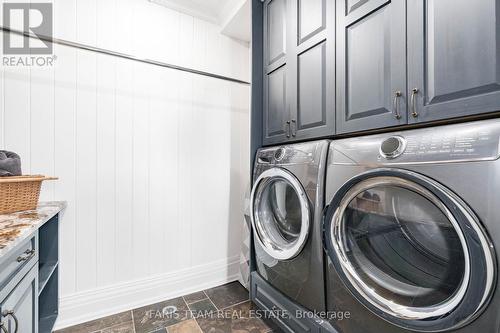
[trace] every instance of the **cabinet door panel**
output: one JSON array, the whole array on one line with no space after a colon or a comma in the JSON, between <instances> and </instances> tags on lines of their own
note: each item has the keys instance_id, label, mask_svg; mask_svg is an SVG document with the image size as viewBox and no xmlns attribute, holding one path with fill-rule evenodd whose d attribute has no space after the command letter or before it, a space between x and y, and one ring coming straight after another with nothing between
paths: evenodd
<instances>
[{"instance_id":1,"label":"cabinet door panel","mask_svg":"<svg viewBox=\"0 0 500 333\"><path fill-rule=\"evenodd\" d=\"M405 12L404 1L400 0L389 3L359 20L349 24L350 19L348 15L339 28L338 44L337 120L338 132L343 133L393 126L405 123L407 118L405 96L406 87L405 36Z\"/></svg>"},{"instance_id":2,"label":"cabinet door panel","mask_svg":"<svg viewBox=\"0 0 500 333\"><path fill-rule=\"evenodd\" d=\"M8 332L29 333L38 333L38 265L35 265L25 277L21 281L6 299L2 303L0 307L3 315L6 312L13 312L13 315L0 316L0 320L6 324ZM14 315L17 320L17 327L14 319Z\"/></svg>"},{"instance_id":3,"label":"cabinet door panel","mask_svg":"<svg viewBox=\"0 0 500 333\"><path fill-rule=\"evenodd\" d=\"M266 113L265 111L264 123L266 132L265 134L270 144L269 139L273 137L278 137L277 140L283 140L286 133L285 123L289 120L289 116L287 108L287 99L286 88L287 77L286 66L282 66L268 75L265 94L266 103L265 104Z\"/></svg>"},{"instance_id":4,"label":"cabinet door panel","mask_svg":"<svg viewBox=\"0 0 500 333\"><path fill-rule=\"evenodd\" d=\"M345 16L348 20L349 24L353 23L353 22L358 20L367 15L371 12L376 11L380 7L391 2L391 0L340 0L339 6L342 6L338 9L339 15Z\"/></svg>"},{"instance_id":5,"label":"cabinet door panel","mask_svg":"<svg viewBox=\"0 0 500 333\"><path fill-rule=\"evenodd\" d=\"M283 142L287 140L287 134L286 122L290 120L289 109L287 106L287 98L289 94L287 93L289 76L288 73L289 67L287 56L287 24L289 11L288 10L288 0L267 0L264 4L264 66L263 70L264 98L264 115L263 119L264 133L263 144L275 144Z\"/></svg>"},{"instance_id":6,"label":"cabinet door panel","mask_svg":"<svg viewBox=\"0 0 500 333\"><path fill-rule=\"evenodd\" d=\"M410 0L409 5L409 50L409 90L418 89L414 105L410 106L410 111L416 111L419 116L410 118L412 122L427 121L500 110L500 24L500 0L479 0L472 3L467 0Z\"/></svg>"},{"instance_id":7,"label":"cabinet door panel","mask_svg":"<svg viewBox=\"0 0 500 333\"><path fill-rule=\"evenodd\" d=\"M298 0L298 32L299 44L305 41L314 35L326 28L326 0Z\"/></svg>"},{"instance_id":8,"label":"cabinet door panel","mask_svg":"<svg viewBox=\"0 0 500 333\"><path fill-rule=\"evenodd\" d=\"M267 3L265 12L266 12L265 19L266 29L265 33L266 47L268 51L266 59L268 65L270 65L286 56L286 27L287 7L286 0L272 0Z\"/></svg>"},{"instance_id":9,"label":"cabinet door panel","mask_svg":"<svg viewBox=\"0 0 500 333\"><path fill-rule=\"evenodd\" d=\"M326 50L326 43L324 42L299 55L298 64L298 79L299 83L298 96L298 104L297 127L297 131L313 127L322 126L326 124Z\"/></svg>"},{"instance_id":10,"label":"cabinet door panel","mask_svg":"<svg viewBox=\"0 0 500 333\"><path fill-rule=\"evenodd\" d=\"M294 4L290 7L297 9L289 20L295 43L289 48L289 75L290 107L292 134L292 140L299 140L317 138L335 134L335 4L335 0L289 0ZM309 22L304 23L304 17L308 18Z\"/></svg>"},{"instance_id":11,"label":"cabinet door panel","mask_svg":"<svg viewBox=\"0 0 500 333\"><path fill-rule=\"evenodd\" d=\"M368 0L348 0L347 3L346 13L351 13L355 10L359 8L368 2L370 1Z\"/></svg>"}]
</instances>

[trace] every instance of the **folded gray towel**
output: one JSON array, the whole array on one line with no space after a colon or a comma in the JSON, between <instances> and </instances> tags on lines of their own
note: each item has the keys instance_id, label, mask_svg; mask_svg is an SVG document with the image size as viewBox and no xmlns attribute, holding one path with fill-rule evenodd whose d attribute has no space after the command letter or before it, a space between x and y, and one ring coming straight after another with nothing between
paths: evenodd
<instances>
[{"instance_id":1,"label":"folded gray towel","mask_svg":"<svg viewBox=\"0 0 500 333\"><path fill-rule=\"evenodd\" d=\"M18 176L22 175L21 166L21 160L19 156L15 153L7 151L0 150L0 177L5 176Z\"/></svg>"}]
</instances>

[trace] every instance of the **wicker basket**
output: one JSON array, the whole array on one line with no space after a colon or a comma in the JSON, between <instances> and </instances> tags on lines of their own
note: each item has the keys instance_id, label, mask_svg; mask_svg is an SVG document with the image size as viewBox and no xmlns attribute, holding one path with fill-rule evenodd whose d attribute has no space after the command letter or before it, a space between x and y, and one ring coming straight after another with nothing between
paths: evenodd
<instances>
[{"instance_id":1,"label":"wicker basket","mask_svg":"<svg viewBox=\"0 0 500 333\"><path fill-rule=\"evenodd\" d=\"M4 214L27 210L32 210L36 208L38 204L42 180L55 180L58 178L52 177L48 177L40 175L33 175L31 176L0 177L0 214Z\"/></svg>"}]
</instances>

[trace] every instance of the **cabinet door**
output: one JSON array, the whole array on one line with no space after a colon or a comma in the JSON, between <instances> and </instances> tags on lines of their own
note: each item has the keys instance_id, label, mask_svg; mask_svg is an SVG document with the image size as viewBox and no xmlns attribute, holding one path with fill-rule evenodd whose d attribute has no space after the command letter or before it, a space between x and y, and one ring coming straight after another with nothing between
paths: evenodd
<instances>
[{"instance_id":1,"label":"cabinet door","mask_svg":"<svg viewBox=\"0 0 500 333\"><path fill-rule=\"evenodd\" d=\"M335 0L291 0L290 12L288 46L289 63L290 111L291 115L292 139L307 139L331 135L335 134Z\"/></svg>"},{"instance_id":2,"label":"cabinet door","mask_svg":"<svg viewBox=\"0 0 500 333\"><path fill-rule=\"evenodd\" d=\"M428 121L496 111L500 111L500 0L408 0L408 83L409 95L415 88L414 105L410 102L410 122Z\"/></svg>"},{"instance_id":3,"label":"cabinet door","mask_svg":"<svg viewBox=\"0 0 500 333\"><path fill-rule=\"evenodd\" d=\"M8 332L27 333L38 333L38 265L35 265L31 270L1 304L1 320L6 326Z\"/></svg>"},{"instance_id":4,"label":"cabinet door","mask_svg":"<svg viewBox=\"0 0 500 333\"><path fill-rule=\"evenodd\" d=\"M406 99L406 0L339 0L337 6L337 133L353 132L399 125L407 123Z\"/></svg>"},{"instance_id":5,"label":"cabinet door","mask_svg":"<svg viewBox=\"0 0 500 333\"><path fill-rule=\"evenodd\" d=\"M289 120L290 122L289 107L287 104L287 80L289 79L287 75L288 68L287 57L287 19L288 7L287 0L267 0L264 4L264 115L263 119L264 131L264 144L271 144L286 141L290 134Z\"/></svg>"}]
</instances>

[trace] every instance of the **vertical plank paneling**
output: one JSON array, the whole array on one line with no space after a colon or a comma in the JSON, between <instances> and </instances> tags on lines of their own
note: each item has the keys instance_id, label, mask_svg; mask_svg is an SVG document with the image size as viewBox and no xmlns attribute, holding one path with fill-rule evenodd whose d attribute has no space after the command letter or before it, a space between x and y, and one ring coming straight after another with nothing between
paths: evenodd
<instances>
[{"instance_id":1,"label":"vertical plank paneling","mask_svg":"<svg viewBox=\"0 0 500 333\"><path fill-rule=\"evenodd\" d=\"M129 36L130 43L132 46L132 54L133 54L141 58L154 59L158 59L156 37L150 35L153 25L150 11L155 8L154 4L144 2L140 0L132 0L133 16L133 21L129 23L133 29L131 34ZM145 36L151 36L151 38L145 38Z\"/></svg>"},{"instance_id":2,"label":"vertical plank paneling","mask_svg":"<svg viewBox=\"0 0 500 333\"><path fill-rule=\"evenodd\" d=\"M182 226L178 223L179 219L179 185L178 181L179 177L179 165L176 163L179 155L179 130L178 126L179 110L179 88L176 83L179 79L179 72L169 70L164 72L161 77L165 100L165 107L162 113L162 120L167 130L164 134L162 139L168 143L168 149L162 152L166 174L166 176L163 181L164 191L162 196L162 200L167 209L166 216L166 225L168 229L164 231L164 236L167 246L167 250L170 254L175 252L175 248L179 248L187 235L182 235ZM185 254L179 256L175 256L169 260L171 267L176 270L182 268L182 262L189 259ZM171 269L167 265L163 265L163 271ZM169 53L169 56L174 57L174 54Z\"/></svg>"},{"instance_id":3,"label":"vertical plank paneling","mask_svg":"<svg viewBox=\"0 0 500 333\"><path fill-rule=\"evenodd\" d=\"M248 139L248 87L83 51L55 45L56 65L53 69L5 68L0 71L0 146L22 154L24 171L58 175L61 179L43 191L42 200L56 199L68 201L61 225L61 293L62 299L116 284L166 274L234 256L239 250L240 197L243 187L243 167L248 164L248 151L240 148ZM222 74L243 75L248 64L248 49L243 59L233 60L235 54L243 54L245 48L220 35L217 26L141 0L55 0L55 36L61 38ZM157 37L146 38L153 31Z\"/></svg>"},{"instance_id":4,"label":"vertical plank paneling","mask_svg":"<svg viewBox=\"0 0 500 333\"><path fill-rule=\"evenodd\" d=\"M96 39L96 46L104 49L116 50L116 36L117 32L116 27L116 0L97 0L96 21L97 26Z\"/></svg>"},{"instance_id":5,"label":"vertical plank paneling","mask_svg":"<svg viewBox=\"0 0 500 333\"><path fill-rule=\"evenodd\" d=\"M97 162L97 219L97 258L96 269L98 286L104 286L112 284L115 280L115 264L116 252L115 234L116 226L115 176L116 118L115 98L116 58L104 55L97 55ZM97 47L115 49L115 33L116 29L115 20L116 5L115 0L98 0L97 5Z\"/></svg>"},{"instance_id":6,"label":"vertical plank paneling","mask_svg":"<svg viewBox=\"0 0 500 333\"><path fill-rule=\"evenodd\" d=\"M227 83L222 81L217 81L207 89L210 97L210 110L217 110L218 119L210 118L210 126L211 130L210 135L213 139L211 144L222 148L227 153L217 160L216 167L218 171L216 177L214 177L212 185L218 184L220 191L218 191L211 206L212 212L219 215L219 228L225 231L217 233L214 238L218 240L219 245L216 251L213 255L212 260L217 260L225 257L229 251L228 245L229 239L236 236L231 230L232 224L230 218L232 198L238 194L232 192L233 180L236 170L233 170L231 162L235 147L239 143L233 140L234 135L233 131L239 130L238 123L232 121L233 115L224 102L224 96L228 95ZM221 130L215 131L218 125Z\"/></svg>"},{"instance_id":7,"label":"vertical plank paneling","mask_svg":"<svg viewBox=\"0 0 500 333\"><path fill-rule=\"evenodd\" d=\"M189 125L195 135L204 138L194 145L193 135L191 138L184 138L191 146L193 159L190 177L191 195L190 201L191 217L190 243L192 256L191 261L191 265L197 265L202 262L206 262L207 253L202 251L202 248L199 243L202 234L205 234L209 240L210 234L207 235L205 226L210 224L212 217L207 210L209 203L212 199L212 194L207 191L210 181L210 179L204 177L208 154L206 150L211 139L207 134L209 129L204 122L207 119L204 117L202 105L205 103L204 96L207 80L204 78L197 78L193 83L192 99L193 109L193 122ZM211 163L210 169L212 173L210 177L211 179L217 171ZM196 184L204 183L203 187L197 187ZM212 233L219 228L212 226Z\"/></svg>"},{"instance_id":8,"label":"vertical plank paneling","mask_svg":"<svg viewBox=\"0 0 500 333\"><path fill-rule=\"evenodd\" d=\"M54 37L72 41L77 41L77 29L76 25L77 19L77 0L54 0L54 29L55 27Z\"/></svg>"},{"instance_id":9,"label":"vertical plank paneling","mask_svg":"<svg viewBox=\"0 0 500 333\"><path fill-rule=\"evenodd\" d=\"M97 148L96 133L96 74L96 54L85 51L78 51L77 56L77 112L76 116L77 168L76 182L77 218L77 290L86 290L96 287L96 262L97 256L96 245L96 207L97 167L98 161L96 157Z\"/></svg>"},{"instance_id":10,"label":"vertical plank paneling","mask_svg":"<svg viewBox=\"0 0 500 333\"><path fill-rule=\"evenodd\" d=\"M194 19L193 32L193 53L195 56L193 59L193 67L203 71L207 71L207 56L206 58L207 50L207 27L208 23L202 20L198 19Z\"/></svg>"},{"instance_id":11,"label":"vertical plank paneling","mask_svg":"<svg viewBox=\"0 0 500 333\"><path fill-rule=\"evenodd\" d=\"M52 66L51 68L33 68L31 71L31 85L30 89L31 103L30 108L31 132L30 139L31 165L32 173L54 176L54 77L54 70ZM40 200L45 201L54 200L54 182L45 182L42 187L42 191L40 195Z\"/></svg>"},{"instance_id":12,"label":"vertical plank paneling","mask_svg":"<svg viewBox=\"0 0 500 333\"><path fill-rule=\"evenodd\" d=\"M68 205L63 214L63 219L60 228L60 257L61 291L62 295L68 295L76 292L76 267L77 263L76 250L76 113L77 59L76 50L62 46L56 46L55 51L58 56L58 62L55 71L55 93L54 116L55 135L54 139L55 145L55 173L60 178L55 184L55 199L67 201Z\"/></svg>"},{"instance_id":13,"label":"vertical plank paneling","mask_svg":"<svg viewBox=\"0 0 500 333\"><path fill-rule=\"evenodd\" d=\"M166 141L167 131L166 115L168 111L165 95L168 89L163 79L165 71L158 72L152 71L150 73L151 80L150 117L150 129L148 141L150 149L149 180L149 204L148 202L150 227L149 232L149 244L148 248L152 259L154 257L158 258L158 254L163 253L167 254L160 260L150 263L150 270L151 274L158 274L162 272L164 265L172 266L172 261L174 256L169 255L172 243L165 236L165 232L169 233L168 222L165 195L167 193L174 193L175 187L170 189L170 184L166 183L165 178L169 177L168 172L165 168L168 162L168 158L173 156L171 149L171 142Z\"/></svg>"},{"instance_id":14,"label":"vertical plank paneling","mask_svg":"<svg viewBox=\"0 0 500 333\"><path fill-rule=\"evenodd\" d=\"M130 280L132 273L130 261L133 255L133 219L132 215L133 199L133 161L135 157L135 153L132 148L133 146L134 127L133 120L134 115L133 102L133 68L132 64L126 60L116 59L116 149L115 153L116 165L115 185L116 211L116 224L115 235L116 239L115 248L115 282Z\"/></svg>"},{"instance_id":15,"label":"vertical plank paneling","mask_svg":"<svg viewBox=\"0 0 500 333\"><path fill-rule=\"evenodd\" d=\"M5 67L4 72L4 96L4 102L5 108L4 113L5 129L4 136L5 140L4 144L6 149L18 153L21 157L23 174L31 174L30 161L30 143L31 131L30 127L31 123L30 118L30 69L22 67Z\"/></svg>"},{"instance_id":16,"label":"vertical plank paneling","mask_svg":"<svg viewBox=\"0 0 500 333\"><path fill-rule=\"evenodd\" d=\"M147 94L149 93L149 83L152 78L148 73L154 74L148 70L147 65L137 63L133 65L134 78L133 91L133 134L134 132L132 149L133 155L133 173L132 177L133 185L133 194L132 207L133 211L132 238L133 245L132 262L133 277L137 278L148 274L149 265L148 264L148 247L149 227L150 223L149 218L149 170L150 157L149 134L149 102ZM154 252L158 254L163 252Z\"/></svg>"},{"instance_id":17,"label":"vertical plank paneling","mask_svg":"<svg viewBox=\"0 0 500 333\"><path fill-rule=\"evenodd\" d=\"M97 269L96 265L97 257L97 223L96 219L97 209L96 191L97 187L97 166L96 153L97 149L96 132L96 74L97 54L79 50L78 55L78 66L77 78L78 82L77 97L77 216L77 290L86 290L95 288L97 284ZM96 13L97 7L97 0L77 0L76 6L77 22L77 41L84 44L96 45L97 37L97 17Z\"/></svg>"},{"instance_id":18,"label":"vertical plank paneling","mask_svg":"<svg viewBox=\"0 0 500 333\"><path fill-rule=\"evenodd\" d=\"M206 27L207 31L206 40L206 58L207 68L210 68L210 70L219 73L221 68L220 63L221 51L219 47L215 47L218 45L218 39L220 35L216 32L217 28L216 26L208 24Z\"/></svg>"},{"instance_id":19,"label":"vertical plank paneling","mask_svg":"<svg viewBox=\"0 0 500 333\"><path fill-rule=\"evenodd\" d=\"M97 110L96 119L97 147L96 156L97 166L96 211L97 221L96 225L97 245L97 285L101 286L113 283L115 276L114 264L115 262L115 230L116 226L115 211L115 123L115 78L116 74L115 69L115 58L103 55L97 56Z\"/></svg>"},{"instance_id":20,"label":"vertical plank paneling","mask_svg":"<svg viewBox=\"0 0 500 333\"><path fill-rule=\"evenodd\" d=\"M196 149L196 142L193 138L197 136L192 125L194 121L193 112L193 76L185 73L180 73L178 83L179 88L178 97L179 108L178 127L178 150L179 154L177 160L179 174L177 186L178 186L179 205L179 221L181 232L181 241L179 245L179 252L184 254L185 259L181 262L182 268L187 268L191 266L192 256L192 225L193 209L192 205L193 199L192 194L192 172L193 164L198 160L195 153ZM192 17L180 14L179 44L180 62L182 66L192 66L193 60L193 28L194 21Z\"/></svg>"},{"instance_id":21,"label":"vertical plank paneling","mask_svg":"<svg viewBox=\"0 0 500 333\"><path fill-rule=\"evenodd\" d=\"M206 98L206 91L209 83L209 79L204 77L196 77L193 81L193 92L192 96L193 110L193 119L197 119L191 125L193 132L198 136L203 138L196 146L193 141L194 136L190 139L195 158L191 172L191 208L192 212L191 229L191 251L192 255L191 262L192 265L198 265L202 262L209 262L205 259L211 255L204 251L200 243L202 233L210 240L211 233L219 228L212 228L207 235L207 225L210 225L213 217L208 210L209 203L212 199L212 194L208 193L207 189L210 186L197 187L201 182L210 183L211 179L217 171L211 167L212 173L209 178L205 178L208 153L207 149L212 138L208 135L209 128L206 123L207 119L203 109L208 105ZM196 56L194 59L194 66L203 70L206 68L207 62L206 56L207 52L206 27L207 23L195 18L193 30L193 51Z\"/></svg>"},{"instance_id":22,"label":"vertical plank paneling","mask_svg":"<svg viewBox=\"0 0 500 333\"><path fill-rule=\"evenodd\" d=\"M116 50L123 53L128 54L133 54L133 49L134 45L131 41L131 36L133 36L134 21L133 4L134 0L117 0L116 13L116 19L117 35L115 36L116 42Z\"/></svg>"},{"instance_id":23,"label":"vertical plank paneling","mask_svg":"<svg viewBox=\"0 0 500 333\"><path fill-rule=\"evenodd\" d=\"M154 213L155 221L161 229L163 240L162 245L164 253L176 253L184 240L185 235L180 237L182 227L179 222L178 167L177 160L178 148L179 87L177 83L181 74L172 70L166 70L159 73L158 80L160 90L156 92L160 105L157 114L158 123L164 128L156 126L155 131L150 140L152 149L156 154L157 159L162 162L157 166L152 162L151 167L157 175L163 175L156 189L151 191L150 197L156 199L153 206L155 209ZM165 59L177 63L179 59L179 42L180 20L179 15L172 11L167 11L168 19L162 23L163 28L167 32L163 37L167 42L163 51ZM157 267L157 272L163 272L171 269L175 270L182 267L182 262L190 259L185 252L179 255L170 256Z\"/></svg>"},{"instance_id":24,"label":"vertical plank paneling","mask_svg":"<svg viewBox=\"0 0 500 333\"><path fill-rule=\"evenodd\" d=\"M68 295L76 292L76 87L77 83L76 76L76 50L54 44L54 52L58 57L54 73L54 151L55 155L54 162L55 166L54 172L60 178L54 185L54 195L56 200L65 200L68 204L62 216L64 222L60 227L60 273L61 277L60 284L61 295ZM54 0L54 37L70 40L76 40L76 0Z\"/></svg>"},{"instance_id":25,"label":"vertical plank paneling","mask_svg":"<svg viewBox=\"0 0 500 333\"><path fill-rule=\"evenodd\" d=\"M77 37L77 41L83 44L96 45L97 27L97 0L77 0L76 5Z\"/></svg>"}]
</instances>

